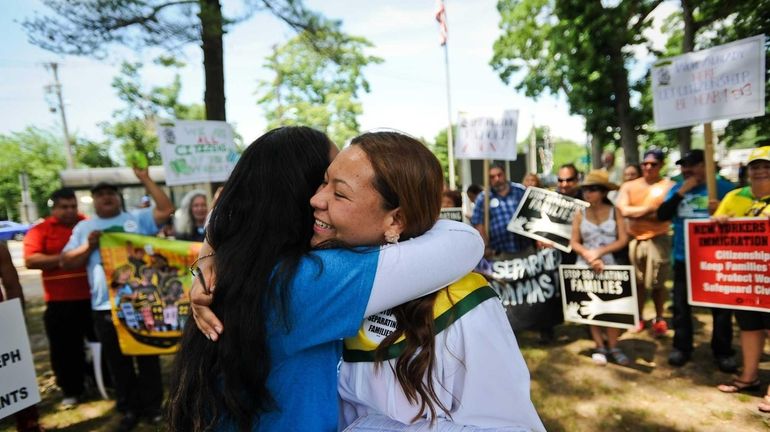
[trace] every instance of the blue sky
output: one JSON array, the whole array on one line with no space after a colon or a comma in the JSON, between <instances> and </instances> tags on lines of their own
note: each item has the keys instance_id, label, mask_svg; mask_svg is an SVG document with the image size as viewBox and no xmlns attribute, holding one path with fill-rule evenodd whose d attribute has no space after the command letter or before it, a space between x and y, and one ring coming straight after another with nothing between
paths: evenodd
<instances>
[{"instance_id":1,"label":"blue sky","mask_svg":"<svg viewBox=\"0 0 770 432\"><path fill-rule=\"evenodd\" d=\"M369 39L375 46L369 53L383 58L385 63L368 67L365 73L372 91L362 97L364 113L360 118L362 130L384 127L395 128L430 140L448 123L443 50L439 47L437 24L433 18L434 0L306 0L309 6L331 18L342 19L344 31ZM42 64L53 61L60 63L60 75L70 130L92 138L101 138L99 123L110 119L111 113L121 105L110 85L123 58L150 62L159 52L152 49L137 53L115 46L110 57L102 62L83 57L54 55L29 44L18 21L44 9L38 1L11 0L0 2L0 24L4 30L3 46L0 52L0 133L19 131L30 124L60 132L59 115L49 112L44 86L52 82L52 77ZM529 133L532 123L550 126L553 135L585 142L583 118L569 115L564 98L542 97L536 101L517 93L511 86L504 85L489 65L493 43L499 33L496 0L446 0L449 30L449 61L453 118L461 111L482 115L497 115L508 108L520 110L518 136L519 141ZM263 13L233 27L225 38L225 65L228 120L248 143L264 131L263 111L256 105L257 81L272 76L262 65L272 46L286 41L294 33L269 14ZM184 103L203 102L203 76L200 48L188 45L181 55L187 65L182 72ZM167 71L148 66L144 75L147 84L166 84L171 77ZM656 15L662 18L675 8L675 2L665 2ZM225 11L234 11L238 1L223 0ZM643 65L652 61L642 52L638 52Z\"/></svg>"}]
</instances>

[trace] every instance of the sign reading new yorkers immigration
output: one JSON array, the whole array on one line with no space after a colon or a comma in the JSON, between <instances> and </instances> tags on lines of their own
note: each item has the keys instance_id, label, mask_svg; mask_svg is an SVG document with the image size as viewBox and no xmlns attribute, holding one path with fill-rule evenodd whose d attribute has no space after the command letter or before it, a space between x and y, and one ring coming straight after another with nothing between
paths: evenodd
<instances>
[{"instance_id":1,"label":"sign reading new yorkers immigration","mask_svg":"<svg viewBox=\"0 0 770 432\"><path fill-rule=\"evenodd\" d=\"M639 321L639 315L636 292L636 287L633 266L606 265L601 273L594 272L589 266L571 265L560 265L559 270L560 274L563 312L565 320L578 323L630 329L635 328Z\"/></svg>"},{"instance_id":2,"label":"sign reading new yorkers immigration","mask_svg":"<svg viewBox=\"0 0 770 432\"><path fill-rule=\"evenodd\" d=\"M571 251L570 241L572 230L572 222L575 211L590 206L587 202L563 195L544 189L528 187L518 207L507 228L509 231L551 244L556 248L568 253Z\"/></svg>"},{"instance_id":3,"label":"sign reading new yorkers immigration","mask_svg":"<svg viewBox=\"0 0 770 432\"><path fill-rule=\"evenodd\" d=\"M454 154L457 159L464 159L517 160L517 144L516 140L518 120L518 110L505 110L501 118L485 117L471 117L464 113L460 113L457 129L457 135L454 148Z\"/></svg>"},{"instance_id":4,"label":"sign reading new yorkers immigration","mask_svg":"<svg viewBox=\"0 0 770 432\"><path fill-rule=\"evenodd\" d=\"M695 125L721 119L736 119L760 116L765 115L765 35L759 35L723 45L658 61L654 66L652 72L653 107L655 126L658 130L663 130Z\"/></svg>"},{"instance_id":5,"label":"sign reading new yorkers immigration","mask_svg":"<svg viewBox=\"0 0 770 432\"><path fill-rule=\"evenodd\" d=\"M158 136L161 155L166 175L166 184L170 186L212 182L222 182L227 179L239 157L235 147L232 128L226 122L218 121L183 121L177 120L169 123L164 123L158 126Z\"/></svg>"},{"instance_id":6,"label":"sign reading new yorkers immigration","mask_svg":"<svg viewBox=\"0 0 770 432\"><path fill-rule=\"evenodd\" d=\"M36 379L35 368L21 306L19 299L13 299L0 303L0 354L0 419L10 415L37 403L41 400Z\"/></svg>"},{"instance_id":7,"label":"sign reading new yorkers immigration","mask_svg":"<svg viewBox=\"0 0 770 432\"><path fill-rule=\"evenodd\" d=\"M770 220L763 218L735 218L722 225L711 221L686 220L685 229L686 258L688 281L688 302L693 305L770 312Z\"/></svg>"},{"instance_id":8,"label":"sign reading new yorkers immigration","mask_svg":"<svg viewBox=\"0 0 770 432\"><path fill-rule=\"evenodd\" d=\"M558 267L561 261L561 254L553 248L531 249L515 254L508 260L489 261L483 260L476 270L487 278L491 286L499 295L513 330L521 330L554 326L562 322L561 305L558 283Z\"/></svg>"}]
</instances>

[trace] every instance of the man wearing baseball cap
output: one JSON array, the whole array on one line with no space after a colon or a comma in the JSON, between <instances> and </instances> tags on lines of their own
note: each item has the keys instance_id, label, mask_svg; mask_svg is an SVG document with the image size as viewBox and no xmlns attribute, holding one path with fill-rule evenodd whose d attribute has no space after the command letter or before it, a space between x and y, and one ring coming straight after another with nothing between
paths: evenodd
<instances>
[{"instance_id":1,"label":"man wearing baseball cap","mask_svg":"<svg viewBox=\"0 0 770 432\"><path fill-rule=\"evenodd\" d=\"M62 268L73 268L85 266L91 291L91 306L96 336L102 344L102 351L115 386L117 410L124 415L116 430L124 432L132 429L139 423L139 416L144 416L155 422L160 421L163 392L159 357L150 355L133 357L123 355L120 350L116 331L112 321L107 279L105 274L99 249L99 238L102 231L108 230L147 235L155 235L162 224L166 222L175 209L164 191L150 178L147 168L134 168L134 173L155 202L155 206L128 212L124 211L121 197L116 186L106 182L100 182L91 189L96 217L79 222L74 228L71 237L62 252Z\"/></svg>"},{"instance_id":2,"label":"man wearing baseball cap","mask_svg":"<svg viewBox=\"0 0 770 432\"><path fill-rule=\"evenodd\" d=\"M678 367L685 365L690 359L693 349L693 328L691 307L688 302L685 255L685 244L684 225L686 219L706 219L715 211L719 201L709 201L706 180L704 150L696 149L685 154L676 164L680 166L683 179L673 186L662 205L658 208L657 215L659 220L673 220L674 233L673 242L673 270L674 276L673 299L673 318L672 323L674 331L673 348L668 357L668 364ZM737 371L737 364L732 347L732 311L728 309L711 308L713 323L711 347L717 367L726 374ZM717 196L720 200L734 188L733 184L721 178L717 178Z\"/></svg>"}]
</instances>

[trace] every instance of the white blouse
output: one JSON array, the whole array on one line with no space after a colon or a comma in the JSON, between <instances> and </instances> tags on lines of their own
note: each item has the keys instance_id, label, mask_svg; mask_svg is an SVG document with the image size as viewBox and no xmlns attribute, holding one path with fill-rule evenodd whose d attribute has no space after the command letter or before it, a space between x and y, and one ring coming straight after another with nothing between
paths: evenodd
<instances>
[{"instance_id":1,"label":"white blouse","mask_svg":"<svg viewBox=\"0 0 770 432\"><path fill-rule=\"evenodd\" d=\"M433 373L433 386L439 399L450 411L452 423L488 428L516 427L525 430L546 431L530 399L530 376L514 335L499 299L494 297L484 301L468 312L436 336L436 356ZM413 405L407 400L393 371L396 358L383 363L376 371L373 362L343 362L341 366L338 389L341 400L340 430L359 418L368 415L385 415L408 425L419 411L419 405ZM438 420L449 420L444 412L437 407ZM396 321L392 315L378 314L383 318ZM379 336L380 343L385 336Z\"/></svg>"}]
</instances>

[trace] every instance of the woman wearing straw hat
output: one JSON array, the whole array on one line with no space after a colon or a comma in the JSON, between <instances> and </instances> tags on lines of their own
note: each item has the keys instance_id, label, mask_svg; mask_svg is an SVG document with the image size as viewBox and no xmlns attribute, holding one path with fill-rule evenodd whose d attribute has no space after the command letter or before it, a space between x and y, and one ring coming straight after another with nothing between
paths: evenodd
<instances>
[{"instance_id":1,"label":"woman wearing straw hat","mask_svg":"<svg viewBox=\"0 0 770 432\"><path fill-rule=\"evenodd\" d=\"M605 265L621 264L616 261L612 253L622 250L628 244L628 235L623 227L624 222L621 213L617 212L611 202L607 197L609 191L618 189L617 185L609 181L607 172L601 170L592 170L585 177L581 187L584 200L591 206L576 213L573 222L571 245L573 249L578 255L576 264L589 266L597 273L603 271ZM592 357L593 361L598 365L607 365L608 355L617 363L623 365L629 364L630 360L617 346L617 341L622 329L590 325L590 330L592 337L596 344L596 349Z\"/></svg>"}]
</instances>

